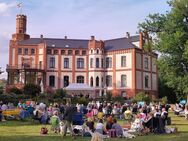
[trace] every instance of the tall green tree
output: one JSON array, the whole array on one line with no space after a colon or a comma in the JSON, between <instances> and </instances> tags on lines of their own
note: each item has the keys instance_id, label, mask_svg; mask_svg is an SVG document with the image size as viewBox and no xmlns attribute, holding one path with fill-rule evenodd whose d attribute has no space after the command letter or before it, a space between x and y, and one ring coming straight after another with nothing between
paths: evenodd
<instances>
[{"instance_id":1,"label":"tall green tree","mask_svg":"<svg viewBox=\"0 0 188 141\"><path fill-rule=\"evenodd\" d=\"M149 15L145 21L145 22L139 24L139 27L141 31L146 31L153 37L153 41L152 44L153 50L156 50L160 55L158 62L158 67L160 79L165 82L165 86L166 85L174 90L177 95L178 99L185 98L187 94L188 96L188 0L171 0L167 2L171 8L171 10L167 12L165 13L167 14L162 14L156 13L158 14Z\"/></svg>"}]
</instances>

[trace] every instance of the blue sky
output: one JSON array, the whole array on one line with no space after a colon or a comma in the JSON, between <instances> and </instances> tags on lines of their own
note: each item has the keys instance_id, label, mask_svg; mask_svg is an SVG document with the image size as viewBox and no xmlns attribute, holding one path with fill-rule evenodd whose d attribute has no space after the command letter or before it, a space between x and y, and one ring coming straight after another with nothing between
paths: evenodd
<instances>
[{"instance_id":1,"label":"blue sky","mask_svg":"<svg viewBox=\"0 0 188 141\"><path fill-rule=\"evenodd\" d=\"M169 10L169 7L165 0L0 0L0 28L1 26L0 35L0 66L4 71L8 62L8 45L11 34L15 32L15 18L18 13L19 15L19 10L16 5L20 2L24 3L23 4L23 14L27 14L28 20L27 33L31 35L31 37L39 37L41 33L45 37L62 38L66 35L70 38L78 38L89 39L91 35L95 35L97 39L101 39L101 40L121 37L125 36L125 32L130 32L132 36L138 31L137 27L139 22L142 22L149 14L156 13L164 13ZM6 73L2 75L0 77L6 77Z\"/></svg>"}]
</instances>

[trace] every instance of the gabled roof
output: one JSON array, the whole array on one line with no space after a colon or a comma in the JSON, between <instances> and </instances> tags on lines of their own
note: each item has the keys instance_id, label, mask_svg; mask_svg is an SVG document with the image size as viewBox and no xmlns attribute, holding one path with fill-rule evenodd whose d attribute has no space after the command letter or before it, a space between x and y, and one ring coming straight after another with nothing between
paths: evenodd
<instances>
[{"instance_id":1,"label":"gabled roof","mask_svg":"<svg viewBox=\"0 0 188 141\"><path fill-rule=\"evenodd\" d=\"M47 44L47 47L62 48L82 48L87 49L88 47L89 40L79 39L66 39L48 38L42 38L44 39L38 38L31 38L26 40L20 41L19 40L19 45L36 45L41 43L44 42ZM120 50L134 48L138 48L131 42L135 42L139 41L139 36L132 36L129 38L120 38L109 40L105 40L105 50L107 51Z\"/></svg>"}]
</instances>

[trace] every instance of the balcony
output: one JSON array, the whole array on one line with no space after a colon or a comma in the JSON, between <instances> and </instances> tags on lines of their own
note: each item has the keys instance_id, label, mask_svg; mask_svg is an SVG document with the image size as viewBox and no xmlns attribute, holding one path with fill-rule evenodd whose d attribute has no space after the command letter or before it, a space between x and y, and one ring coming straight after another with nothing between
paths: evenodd
<instances>
[{"instance_id":1,"label":"balcony","mask_svg":"<svg viewBox=\"0 0 188 141\"><path fill-rule=\"evenodd\" d=\"M34 64L33 65L27 64L21 64L17 65L7 65L6 71L7 69L7 71L16 70L27 70L30 71L28 70L33 71L44 71L44 66L41 64L36 64L38 65Z\"/></svg>"}]
</instances>

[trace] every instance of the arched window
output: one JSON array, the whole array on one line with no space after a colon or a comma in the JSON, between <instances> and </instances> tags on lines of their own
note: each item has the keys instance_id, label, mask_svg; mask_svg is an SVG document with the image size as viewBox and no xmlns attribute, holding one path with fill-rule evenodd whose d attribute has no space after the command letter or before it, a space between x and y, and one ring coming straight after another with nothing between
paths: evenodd
<instances>
[{"instance_id":1,"label":"arched window","mask_svg":"<svg viewBox=\"0 0 188 141\"><path fill-rule=\"evenodd\" d=\"M69 84L69 76L64 76L64 87L67 87Z\"/></svg>"},{"instance_id":2,"label":"arched window","mask_svg":"<svg viewBox=\"0 0 188 141\"><path fill-rule=\"evenodd\" d=\"M93 54L93 50L91 50L91 54Z\"/></svg>"},{"instance_id":3,"label":"arched window","mask_svg":"<svg viewBox=\"0 0 188 141\"><path fill-rule=\"evenodd\" d=\"M149 78L147 74L145 77L145 88L149 88Z\"/></svg>"},{"instance_id":4,"label":"arched window","mask_svg":"<svg viewBox=\"0 0 188 141\"><path fill-rule=\"evenodd\" d=\"M107 87L111 87L112 85L112 76L111 75L107 75L106 78L106 85Z\"/></svg>"},{"instance_id":5,"label":"arched window","mask_svg":"<svg viewBox=\"0 0 188 141\"><path fill-rule=\"evenodd\" d=\"M84 83L84 76L77 76L77 83Z\"/></svg>"},{"instance_id":6,"label":"arched window","mask_svg":"<svg viewBox=\"0 0 188 141\"><path fill-rule=\"evenodd\" d=\"M55 76L54 75L50 75L49 78L49 86L51 87L55 87Z\"/></svg>"},{"instance_id":7,"label":"arched window","mask_svg":"<svg viewBox=\"0 0 188 141\"><path fill-rule=\"evenodd\" d=\"M97 75L96 80L96 87L99 87L99 77Z\"/></svg>"},{"instance_id":8,"label":"arched window","mask_svg":"<svg viewBox=\"0 0 188 141\"><path fill-rule=\"evenodd\" d=\"M75 55L79 55L79 50L76 50L75 53Z\"/></svg>"},{"instance_id":9,"label":"arched window","mask_svg":"<svg viewBox=\"0 0 188 141\"><path fill-rule=\"evenodd\" d=\"M93 77L91 77L90 80L90 86L93 87Z\"/></svg>"},{"instance_id":10,"label":"arched window","mask_svg":"<svg viewBox=\"0 0 188 141\"><path fill-rule=\"evenodd\" d=\"M127 85L127 76L125 75L121 75L121 87L126 87Z\"/></svg>"},{"instance_id":11,"label":"arched window","mask_svg":"<svg viewBox=\"0 0 188 141\"><path fill-rule=\"evenodd\" d=\"M99 54L99 49L97 49L96 53Z\"/></svg>"}]
</instances>

